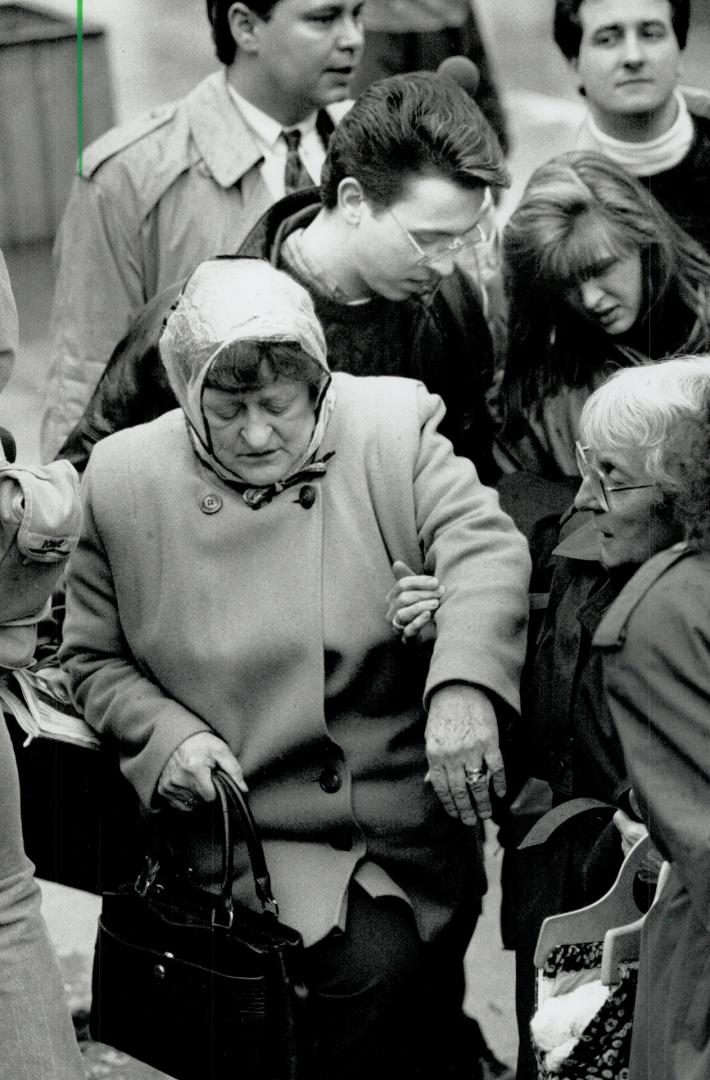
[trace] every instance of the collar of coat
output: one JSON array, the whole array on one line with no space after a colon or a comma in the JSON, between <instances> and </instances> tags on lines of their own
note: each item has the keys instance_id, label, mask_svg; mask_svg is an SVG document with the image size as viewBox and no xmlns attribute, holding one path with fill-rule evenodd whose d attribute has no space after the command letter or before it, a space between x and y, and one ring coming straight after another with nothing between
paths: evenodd
<instances>
[{"instance_id":1,"label":"collar of coat","mask_svg":"<svg viewBox=\"0 0 710 1080\"><path fill-rule=\"evenodd\" d=\"M243 118L229 92L225 69L203 79L184 99L191 134L200 156L216 182L224 188L231 188L262 161L262 154L249 127ZM317 127L323 138L327 129L329 134L352 104L349 100L319 111L327 115L317 117Z\"/></svg>"},{"instance_id":2,"label":"collar of coat","mask_svg":"<svg viewBox=\"0 0 710 1080\"><path fill-rule=\"evenodd\" d=\"M593 521L588 521L573 531L554 548L552 555L583 561L598 562L600 553L599 538Z\"/></svg>"}]
</instances>

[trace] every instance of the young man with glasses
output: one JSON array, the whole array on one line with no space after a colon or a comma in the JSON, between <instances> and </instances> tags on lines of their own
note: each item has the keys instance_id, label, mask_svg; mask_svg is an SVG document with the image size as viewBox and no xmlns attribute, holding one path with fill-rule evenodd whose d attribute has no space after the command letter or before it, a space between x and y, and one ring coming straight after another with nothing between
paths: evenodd
<instances>
[{"instance_id":1,"label":"young man with glasses","mask_svg":"<svg viewBox=\"0 0 710 1080\"><path fill-rule=\"evenodd\" d=\"M485 483L497 477L492 458L492 425L485 406L485 393L492 376L493 352L480 292L456 261L487 238L491 189L509 183L499 144L477 106L455 82L432 73L417 73L383 80L364 92L333 134L323 170L321 189L290 194L270 209L236 253L265 258L294 276L311 294L325 331L330 368L360 375L398 375L419 379L448 406L442 429L459 453L474 461ZM150 418L167 407L156 347L163 317L181 288L178 284L147 308L116 351L85 417L61 451L81 469L92 443L112 431Z\"/></svg>"},{"instance_id":2,"label":"young man with glasses","mask_svg":"<svg viewBox=\"0 0 710 1080\"><path fill-rule=\"evenodd\" d=\"M445 257L457 255L468 248L486 243L491 239L492 231L492 222L485 217L492 207L492 196L489 188L487 188L480 208L479 219L473 227L466 232L443 244L434 251L425 251L415 237L397 218L392 210L388 211L417 253L418 257L418 264L422 266L431 266Z\"/></svg>"}]
</instances>

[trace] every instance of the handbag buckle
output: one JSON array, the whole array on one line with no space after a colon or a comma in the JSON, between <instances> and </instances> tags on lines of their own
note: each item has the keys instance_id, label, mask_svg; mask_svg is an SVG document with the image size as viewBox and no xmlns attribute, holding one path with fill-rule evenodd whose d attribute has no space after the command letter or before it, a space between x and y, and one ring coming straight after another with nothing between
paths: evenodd
<instances>
[{"instance_id":1,"label":"handbag buckle","mask_svg":"<svg viewBox=\"0 0 710 1080\"><path fill-rule=\"evenodd\" d=\"M159 859L155 858L147 857L145 866L139 874L134 886L136 891L141 897L145 897L150 889L154 886L160 869Z\"/></svg>"},{"instance_id":2,"label":"handbag buckle","mask_svg":"<svg viewBox=\"0 0 710 1080\"><path fill-rule=\"evenodd\" d=\"M212 925L222 927L228 929L232 928L234 920L234 904L231 896L222 899L221 904L215 905L212 915Z\"/></svg>"}]
</instances>

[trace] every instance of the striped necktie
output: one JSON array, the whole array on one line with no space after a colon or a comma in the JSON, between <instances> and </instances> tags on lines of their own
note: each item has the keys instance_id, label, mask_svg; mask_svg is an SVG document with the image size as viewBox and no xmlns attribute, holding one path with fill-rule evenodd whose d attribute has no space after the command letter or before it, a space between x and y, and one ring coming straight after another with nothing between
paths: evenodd
<instances>
[{"instance_id":1,"label":"striped necktie","mask_svg":"<svg viewBox=\"0 0 710 1080\"><path fill-rule=\"evenodd\" d=\"M289 130L283 130L281 134L287 144L287 155L285 169L285 195L314 185L314 181L303 164L299 154L299 150L301 139L301 131L297 128Z\"/></svg>"}]
</instances>

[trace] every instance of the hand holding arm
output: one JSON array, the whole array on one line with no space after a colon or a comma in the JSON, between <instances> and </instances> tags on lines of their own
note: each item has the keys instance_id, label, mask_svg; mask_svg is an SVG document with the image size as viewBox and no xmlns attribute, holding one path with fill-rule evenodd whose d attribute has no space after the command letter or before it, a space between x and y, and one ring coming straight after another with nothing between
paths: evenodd
<instances>
[{"instance_id":1,"label":"hand holding arm","mask_svg":"<svg viewBox=\"0 0 710 1080\"><path fill-rule=\"evenodd\" d=\"M13 368L18 347L18 319L16 307L4 258L0 251L0 390L7 383Z\"/></svg>"},{"instance_id":2,"label":"hand holding arm","mask_svg":"<svg viewBox=\"0 0 710 1080\"><path fill-rule=\"evenodd\" d=\"M497 795L504 796L506 788L503 760L499 749L497 720L491 699L480 688L466 683L451 683L438 688L431 697L426 732L426 750L429 763L428 778L447 812L452 817L460 817L465 824L474 825L479 818L491 817L489 786L491 779ZM482 769L485 775L475 778Z\"/></svg>"},{"instance_id":3,"label":"hand holding arm","mask_svg":"<svg viewBox=\"0 0 710 1080\"><path fill-rule=\"evenodd\" d=\"M435 636L433 618L445 589L434 576L426 575L416 575L406 563L398 560L393 563L392 569L397 581L387 594L386 599L388 603L386 618L392 625L394 630L400 632L405 641L419 636L421 641Z\"/></svg>"}]
</instances>

